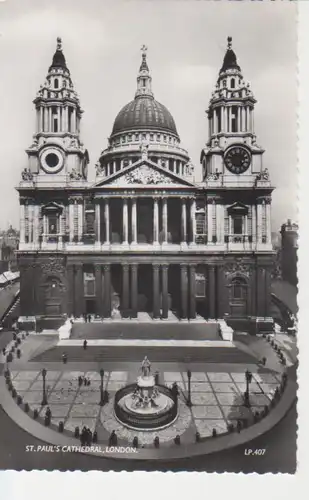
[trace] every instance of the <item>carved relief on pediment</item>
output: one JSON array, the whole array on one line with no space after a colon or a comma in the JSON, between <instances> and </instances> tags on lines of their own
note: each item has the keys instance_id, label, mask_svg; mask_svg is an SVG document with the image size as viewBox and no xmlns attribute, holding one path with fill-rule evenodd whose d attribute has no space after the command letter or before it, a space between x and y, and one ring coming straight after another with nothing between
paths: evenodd
<instances>
[{"instance_id":1,"label":"carved relief on pediment","mask_svg":"<svg viewBox=\"0 0 309 500\"><path fill-rule=\"evenodd\" d=\"M139 184L143 185L156 184L172 184L173 180L165 174L153 169L146 165L144 165L139 168L126 173L113 182L118 185Z\"/></svg>"}]
</instances>

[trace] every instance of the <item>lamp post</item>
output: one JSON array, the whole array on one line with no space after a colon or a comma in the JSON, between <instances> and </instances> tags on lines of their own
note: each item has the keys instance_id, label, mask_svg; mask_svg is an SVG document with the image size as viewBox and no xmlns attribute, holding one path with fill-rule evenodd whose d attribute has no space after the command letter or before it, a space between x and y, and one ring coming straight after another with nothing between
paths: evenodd
<instances>
[{"instance_id":1,"label":"lamp post","mask_svg":"<svg viewBox=\"0 0 309 500\"><path fill-rule=\"evenodd\" d=\"M45 382L47 371L44 367L42 371L43 385L43 396L41 405L44 406L48 404L46 395L46 391Z\"/></svg>"},{"instance_id":2,"label":"lamp post","mask_svg":"<svg viewBox=\"0 0 309 500\"><path fill-rule=\"evenodd\" d=\"M103 406L104 405L103 388L103 383L104 371L102 368L100 371L101 382L100 387L100 406Z\"/></svg>"},{"instance_id":3,"label":"lamp post","mask_svg":"<svg viewBox=\"0 0 309 500\"><path fill-rule=\"evenodd\" d=\"M252 379L252 373L248 370L247 369L245 373L246 383L246 390L244 394L245 406L249 407L250 406L249 395L249 384L251 383Z\"/></svg>"},{"instance_id":4,"label":"lamp post","mask_svg":"<svg viewBox=\"0 0 309 500\"><path fill-rule=\"evenodd\" d=\"M192 407L191 392L191 375L192 375L190 370L187 371L188 383L188 397L186 403L186 404L189 408Z\"/></svg>"}]
</instances>

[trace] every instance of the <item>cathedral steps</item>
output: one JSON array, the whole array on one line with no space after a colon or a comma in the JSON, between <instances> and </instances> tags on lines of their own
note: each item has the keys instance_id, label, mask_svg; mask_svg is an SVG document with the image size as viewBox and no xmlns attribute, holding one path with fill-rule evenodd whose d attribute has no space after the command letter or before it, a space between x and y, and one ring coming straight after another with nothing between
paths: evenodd
<instances>
[{"instance_id":1,"label":"cathedral steps","mask_svg":"<svg viewBox=\"0 0 309 500\"><path fill-rule=\"evenodd\" d=\"M90 346L85 350L80 346L56 346L32 358L31 361L40 362L50 362L61 361L63 352L67 353L68 362L97 362L124 361L122 362L134 361L138 362L147 355L152 362L181 362L188 363L192 362L213 363L246 363L251 364L257 362L256 358L245 352L235 347L204 347L198 346L194 347L162 346L153 346L145 344L144 346L122 346L120 342L120 346Z\"/></svg>"}]
</instances>

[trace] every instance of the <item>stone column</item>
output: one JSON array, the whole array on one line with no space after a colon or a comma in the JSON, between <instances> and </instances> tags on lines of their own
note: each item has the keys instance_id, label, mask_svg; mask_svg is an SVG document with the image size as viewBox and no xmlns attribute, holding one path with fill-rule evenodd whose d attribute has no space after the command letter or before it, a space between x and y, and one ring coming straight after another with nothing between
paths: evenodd
<instances>
[{"instance_id":1,"label":"stone column","mask_svg":"<svg viewBox=\"0 0 309 500\"><path fill-rule=\"evenodd\" d=\"M69 317L75 315L75 311L74 282L74 266L70 264L71 265L67 265L66 271L67 275L67 285L68 283L67 290L67 313Z\"/></svg>"},{"instance_id":2,"label":"stone column","mask_svg":"<svg viewBox=\"0 0 309 500\"><path fill-rule=\"evenodd\" d=\"M78 241L81 242L82 242L83 236L83 204L82 202L78 204Z\"/></svg>"},{"instance_id":3,"label":"stone column","mask_svg":"<svg viewBox=\"0 0 309 500\"><path fill-rule=\"evenodd\" d=\"M71 202L70 201L69 208L69 239L70 243L72 243L74 238L74 204Z\"/></svg>"},{"instance_id":4,"label":"stone column","mask_svg":"<svg viewBox=\"0 0 309 500\"><path fill-rule=\"evenodd\" d=\"M208 283L209 309L209 317L210 319L214 319L216 315L215 306L216 308L216 297L215 276L215 267L213 266L209 266L208 271Z\"/></svg>"},{"instance_id":5,"label":"stone column","mask_svg":"<svg viewBox=\"0 0 309 500\"><path fill-rule=\"evenodd\" d=\"M168 265L164 264L161 266L162 274L162 319L168 319L169 302L168 289Z\"/></svg>"},{"instance_id":6,"label":"stone column","mask_svg":"<svg viewBox=\"0 0 309 500\"><path fill-rule=\"evenodd\" d=\"M212 200L208 200L207 207L207 244L212 243L212 238L213 234L212 227L212 213L213 209Z\"/></svg>"},{"instance_id":7,"label":"stone column","mask_svg":"<svg viewBox=\"0 0 309 500\"><path fill-rule=\"evenodd\" d=\"M191 199L190 206L190 211L191 231L191 240L190 244L192 245L195 245L196 239L196 201L195 199Z\"/></svg>"},{"instance_id":8,"label":"stone column","mask_svg":"<svg viewBox=\"0 0 309 500\"><path fill-rule=\"evenodd\" d=\"M159 264L153 264L153 319L159 319L160 317L160 293L159 272Z\"/></svg>"},{"instance_id":9,"label":"stone column","mask_svg":"<svg viewBox=\"0 0 309 500\"><path fill-rule=\"evenodd\" d=\"M221 117L221 128L220 132L225 132L224 125L224 107L222 106L220 107Z\"/></svg>"},{"instance_id":10,"label":"stone column","mask_svg":"<svg viewBox=\"0 0 309 500\"><path fill-rule=\"evenodd\" d=\"M262 205L263 204L259 203L257 205L257 243L260 244L262 243Z\"/></svg>"},{"instance_id":11,"label":"stone column","mask_svg":"<svg viewBox=\"0 0 309 500\"><path fill-rule=\"evenodd\" d=\"M237 112L237 122L236 131L239 132L241 131L241 109L238 105Z\"/></svg>"},{"instance_id":12,"label":"stone column","mask_svg":"<svg viewBox=\"0 0 309 500\"><path fill-rule=\"evenodd\" d=\"M125 319L129 316L129 293L130 295L129 286L129 265L127 264L123 264L122 267L122 314Z\"/></svg>"},{"instance_id":13,"label":"stone column","mask_svg":"<svg viewBox=\"0 0 309 500\"><path fill-rule=\"evenodd\" d=\"M137 244L137 202L136 198L132 198L131 212L131 216L132 238L132 244Z\"/></svg>"},{"instance_id":14,"label":"stone column","mask_svg":"<svg viewBox=\"0 0 309 500\"><path fill-rule=\"evenodd\" d=\"M177 160L174 160L173 163L173 171L176 175L177 171Z\"/></svg>"},{"instance_id":15,"label":"stone column","mask_svg":"<svg viewBox=\"0 0 309 500\"><path fill-rule=\"evenodd\" d=\"M271 244L271 206L270 202L266 204L266 240L268 244Z\"/></svg>"},{"instance_id":16,"label":"stone column","mask_svg":"<svg viewBox=\"0 0 309 500\"><path fill-rule=\"evenodd\" d=\"M105 199L104 208L105 229L105 239L104 243L109 245L110 243L110 224L109 205L109 198Z\"/></svg>"},{"instance_id":17,"label":"stone column","mask_svg":"<svg viewBox=\"0 0 309 500\"><path fill-rule=\"evenodd\" d=\"M129 199L125 198L123 200L123 239L122 243L126 245L128 244L128 200Z\"/></svg>"},{"instance_id":18,"label":"stone column","mask_svg":"<svg viewBox=\"0 0 309 500\"><path fill-rule=\"evenodd\" d=\"M159 245L159 211L158 200L159 199L155 198L153 200L153 243L157 245L158 243Z\"/></svg>"},{"instance_id":19,"label":"stone column","mask_svg":"<svg viewBox=\"0 0 309 500\"><path fill-rule=\"evenodd\" d=\"M252 242L255 243L256 243L257 239L256 226L257 222L257 218L256 213L257 209L256 205L252 205Z\"/></svg>"},{"instance_id":20,"label":"stone column","mask_svg":"<svg viewBox=\"0 0 309 500\"><path fill-rule=\"evenodd\" d=\"M43 115L43 108L41 105L40 109L40 113L39 126L39 132L42 132L43 130L44 123L43 120L44 120Z\"/></svg>"},{"instance_id":21,"label":"stone column","mask_svg":"<svg viewBox=\"0 0 309 500\"><path fill-rule=\"evenodd\" d=\"M34 208L34 218L33 222L34 226L33 233L33 240L36 245L39 241L39 213L40 207L37 205L35 205Z\"/></svg>"},{"instance_id":22,"label":"stone column","mask_svg":"<svg viewBox=\"0 0 309 500\"><path fill-rule=\"evenodd\" d=\"M49 126L48 131L51 132L52 132L52 110L50 106L48 109L49 118L48 119Z\"/></svg>"},{"instance_id":23,"label":"stone column","mask_svg":"<svg viewBox=\"0 0 309 500\"><path fill-rule=\"evenodd\" d=\"M96 264L95 267L95 283L96 303L96 313L100 316L102 316L102 267L100 264Z\"/></svg>"},{"instance_id":24,"label":"stone column","mask_svg":"<svg viewBox=\"0 0 309 500\"><path fill-rule=\"evenodd\" d=\"M95 221L96 239L96 244L99 245L101 244L101 222L100 218L101 212L101 206L98 200L95 206Z\"/></svg>"},{"instance_id":25,"label":"stone column","mask_svg":"<svg viewBox=\"0 0 309 500\"><path fill-rule=\"evenodd\" d=\"M20 243L25 243L25 206L24 204L20 204Z\"/></svg>"},{"instance_id":26,"label":"stone column","mask_svg":"<svg viewBox=\"0 0 309 500\"><path fill-rule=\"evenodd\" d=\"M167 198L163 198L162 203L162 211L163 229L163 244L167 244L168 242L168 215Z\"/></svg>"},{"instance_id":27,"label":"stone column","mask_svg":"<svg viewBox=\"0 0 309 500\"><path fill-rule=\"evenodd\" d=\"M182 198L181 201L181 207L182 211L181 216L181 226L182 230L181 235L181 243L183 243L187 244L187 200L186 198Z\"/></svg>"},{"instance_id":28,"label":"stone column","mask_svg":"<svg viewBox=\"0 0 309 500\"><path fill-rule=\"evenodd\" d=\"M224 107L224 132L227 133L228 131L228 114L227 107Z\"/></svg>"},{"instance_id":29,"label":"stone column","mask_svg":"<svg viewBox=\"0 0 309 500\"><path fill-rule=\"evenodd\" d=\"M216 285L218 301L217 304L217 312L218 318L224 318L224 314L229 312L228 307L228 303L227 290L225 281L224 266L218 266L217 269L217 276Z\"/></svg>"},{"instance_id":30,"label":"stone column","mask_svg":"<svg viewBox=\"0 0 309 500\"><path fill-rule=\"evenodd\" d=\"M75 267L75 287L74 285L75 291L75 313L77 317L79 317L85 312L84 307L84 292L83 271L83 267L81 263L77 263Z\"/></svg>"},{"instance_id":31,"label":"stone column","mask_svg":"<svg viewBox=\"0 0 309 500\"><path fill-rule=\"evenodd\" d=\"M138 314L138 265L134 263L130 266L131 268L131 317L133 318L137 318Z\"/></svg>"},{"instance_id":32,"label":"stone column","mask_svg":"<svg viewBox=\"0 0 309 500\"><path fill-rule=\"evenodd\" d=\"M232 108L230 107L228 107L229 119L229 131L231 134L232 130Z\"/></svg>"},{"instance_id":33,"label":"stone column","mask_svg":"<svg viewBox=\"0 0 309 500\"><path fill-rule=\"evenodd\" d=\"M105 264L104 267L104 317L106 318L110 318L111 314L111 273L110 264Z\"/></svg>"},{"instance_id":34,"label":"stone column","mask_svg":"<svg viewBox=\"0 0 309 500\"><path fill-rule=\"evenodd\" d=\"M185 263L180 265L181 279L181 319L187 319L188 317L188 267Z\"/></svg>"},{"instance_id":35,"label":"stone column","mask_svg":"<svg viewBox=\"0 0 309 500\"><path fill-rule=\"evenodd\" d=\"M195 271L196 269L194 265L190 265L189 268L189 289L190 287L189 296L189 318L191 319L195 319L196 317L196 276Z\"/></svg>"},{"instance_id":36,"label":"stone column","mask_svg":"<svg viewBox=\"0 0 309 500\"><path fill-rule=\"evenodd\" d=\"M69 130L69 108L67 104L65 107L65 131L68 132Z\"/></svg>"},{"instance_id":37,"label":"stone column","mask_svg":"<svg viewBox=\"0 0 309 500\"><path fill-rule=\"evenodd\" d=\"M256 283L257 289L257 310L256 315L259 317L265 317L265 306L266 300L265 302L266 295L270 292L265 290L265 279L266 271L264 267L258 267L257 270L257 285Z\"/></svg>"},{"instance_id":38,"label":"stone column","mask_svg":"<svg viewBox=\"0 0 309 500\"><path fill-rule=\"evenodd\" d=\"M71 117L71 127L72 133L76 133L76 109L74 106L73 111Z\"/></svg>"}]
</instances>

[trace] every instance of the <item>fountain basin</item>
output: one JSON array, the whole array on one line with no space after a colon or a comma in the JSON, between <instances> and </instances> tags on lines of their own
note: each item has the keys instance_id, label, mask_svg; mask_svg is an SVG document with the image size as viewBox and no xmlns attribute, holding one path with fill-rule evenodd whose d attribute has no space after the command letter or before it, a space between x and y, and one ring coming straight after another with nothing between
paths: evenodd
<instances>
[{"instance_id":1,"label":"fountain basin","mask_svg":"<svg viewBox=\"0 0 309 500\"><path fill-rule=\"evenodd\" d=\"M121 389L115 394L114 407L114 412L117 420L130 429L149 431L162 429L172 424L176 419L178 415L178 405L177 396L167 387L160 385L145 385L144 383L140 385L138 379L138 383L129 385ZM149 395L154 389L157 393L153 402L139 406L134 396L137 393ZM145 377L142 381L145 382Z\"/></svg>"}]
</instances>

